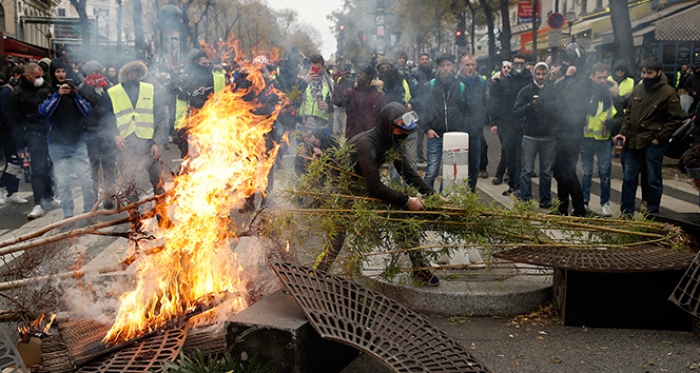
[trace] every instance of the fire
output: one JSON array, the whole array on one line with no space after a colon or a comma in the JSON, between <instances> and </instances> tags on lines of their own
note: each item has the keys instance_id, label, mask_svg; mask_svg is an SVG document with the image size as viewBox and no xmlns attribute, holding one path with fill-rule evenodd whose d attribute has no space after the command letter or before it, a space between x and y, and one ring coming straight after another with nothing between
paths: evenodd
<instances>
[{"instance_id":1,"label":"fire","mask_svg":"<svg viewBox=\"0 0 700 373\"><path fill-rule=\"evenodd\" d=\"M250 99L266 89L265 79L255 67L249 66L249 79L253 84L250 88L233 92L229 86L211 97L202 109L189 118L190 136L190 152L197 155L184 160L183 167L187 172L176 177L171 197L158 206L162 216L168 210L171 223L162 224L156 235L162 244L162 248L151 255L141 257L138 261L136 289L122 295L120 308L115 322L103 341L111 343L128 340L162 327L178 317L193 311L198 306L198 300L214 294L228 294L222 306L226 312L235 312L247 307L244 275L231 246L237 238L231 227L229 216L231 210L238 207L243 199L259 190L264 191L267 184L267 174L274 164L278 148L266 151L265 137L271 130L282 105L276 105L271 115L257 115L253 113L262 105Z\"/></svg>"},{"instance_id":2,"label":"fire","mask_svg":"<svg viewBox=\"0 0 700 373\"><path fill-rule=\"evenodd\" d=\"M52 314L48 322L44 324L44 320L46 316L43 312L37 319L36 319L28 326L22 326L18 328L20 335L27 335L32 333L39 334L39 335L48 333L49 330L57 314Z\"/></svg>"}]
</instances>

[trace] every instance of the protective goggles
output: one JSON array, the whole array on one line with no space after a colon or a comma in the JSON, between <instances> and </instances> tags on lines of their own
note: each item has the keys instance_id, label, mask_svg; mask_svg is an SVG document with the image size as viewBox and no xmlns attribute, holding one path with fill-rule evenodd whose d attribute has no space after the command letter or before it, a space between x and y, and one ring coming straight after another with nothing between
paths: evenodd
<instances>
[{"instance_id":1,"label":"protective goggles","mask_svg":"<svg viewBox=\"0 0 700 373\"><path fill-rule=\"evenodd\" d=\"M418 116L415 111L412 111L402 114L399 118L395 119L394 124L399 128L405 131L410 132L417 128Z\"/></svg>"}]
</instances>

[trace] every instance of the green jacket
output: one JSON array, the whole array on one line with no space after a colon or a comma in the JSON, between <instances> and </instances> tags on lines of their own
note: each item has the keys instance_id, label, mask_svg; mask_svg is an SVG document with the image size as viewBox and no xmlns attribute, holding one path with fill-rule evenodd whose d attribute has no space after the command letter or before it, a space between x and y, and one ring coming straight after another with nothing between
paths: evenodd
<instances>
[{"instance_id":1,"label":"green jacket","mask_svg":"<svg viewBox=\"0 0 700 373\"><path fill-rule=\"evenodd\" d=\"M639 83L633 90L626 109L621 131L620 133L626 137L626 147L631 150L638 150L646 148L656 138L661 145L666 145L674 132L682 124L682 111L679 97L674 88L668 84L666 76L662 74L659 82L648 88Z\"/></svg>"}]
</instances>

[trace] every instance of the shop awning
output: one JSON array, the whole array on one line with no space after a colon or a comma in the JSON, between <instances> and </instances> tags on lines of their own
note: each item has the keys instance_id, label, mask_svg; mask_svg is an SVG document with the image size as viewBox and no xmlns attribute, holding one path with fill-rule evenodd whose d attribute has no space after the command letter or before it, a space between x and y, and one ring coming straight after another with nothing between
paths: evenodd
<instances>
[{"instance_id":1,"label":"shop awning","mask_svg":"<svg viewBox=\"0 0 700 373\"><path fill-rule=\"evenodd\" d=\"M661 20L656 23L655 39L661 41L695 41L700 40L700 25L697 23L700 18L700 5L697 5Z\"/></svg>"},{"instance_id":2,"label":"shop awning","mask_svg":"<svg viewBox=\"0 0 700 373\"><path fill-rule=\"evenodd\" d=\"M11 38L4 36L2 32L0 32L0 55L7 56L13 56L23 58L31 58L29 59L39 60L45 57L52 57L54 52L49 49L37 46Z\"/></svg>"}]
</instances>

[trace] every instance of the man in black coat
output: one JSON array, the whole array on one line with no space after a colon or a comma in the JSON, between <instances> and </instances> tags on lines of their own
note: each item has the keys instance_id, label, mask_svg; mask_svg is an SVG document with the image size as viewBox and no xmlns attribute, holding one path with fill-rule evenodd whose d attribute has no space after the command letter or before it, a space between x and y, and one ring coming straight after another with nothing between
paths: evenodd
<instances>
[{"instance_id":1,"label":"man in black coat","mask_svg":"<svg viewBox=\"0 0 700 373\"><path fill-rule=\"evenodd\" d=\"M518 120L512 109L520 90L532 82L532 75L525 67L525 56L515 55L513 59L513 67L507 76L494 85L490 95L490 106L489 110L492 120L491 132L495 135L502 132L506 156L506 167L508 175L508 188L502 195L514 194L518 196L520 192L520 177L523 133L522 120Z\"/></svg>"}]
</instances>

